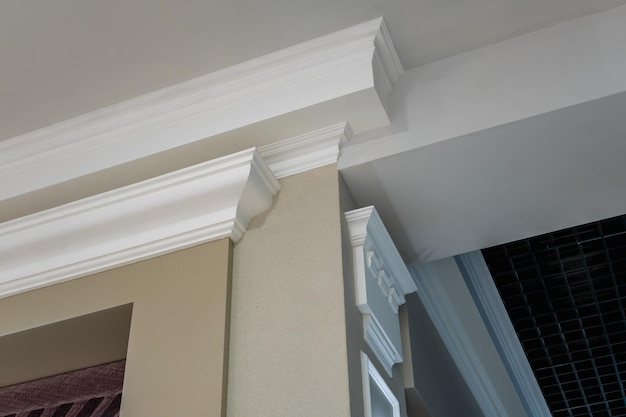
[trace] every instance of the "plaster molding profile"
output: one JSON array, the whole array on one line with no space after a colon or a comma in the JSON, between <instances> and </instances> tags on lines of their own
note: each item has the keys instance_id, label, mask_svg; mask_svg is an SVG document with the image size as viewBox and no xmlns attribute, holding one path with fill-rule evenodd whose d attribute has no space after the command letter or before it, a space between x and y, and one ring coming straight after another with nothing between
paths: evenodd
<instances>
[{"instance_id":1,"label":"plaster molding profile","mask_svg":"<svg viewBox=\"0 0 626 417\"><path fill-rule=\"evenodd\" d=\"M372 265L372 256L376 255L382 265L384 264L385 270L392 279L402 296L417 291L416 286L406 266L393 241L374 206L369 206L359 209L350 211L345 214L348 224L351 243L353 247L363 247L370 251L368 263L370 268Z\"/></svg>"},{"instance_id":2,"label":"plaster molding profile","mask_svg":"<svg viewBox=\"0 0 626 417\"><path fill-rule=\"evenodd\" d=\"M251 218L269 208L280 185L255 149L250 149L91 197L0 224L0 298L28 290L75 278L199 244L227 237L236 242L241 238Z\"/></svg>"},{"instance_id":3,"label":"plaster molding profile","mask_svg":"<svg viewBox=\"0 0 626 417\"><path fill-rule=\"evenodd\" d=\"M221 155L237 151L231 139L219 139L221 135L246 127L276 119L279 126L288 125L293 129L302 125L301 131L310 131L312 126L327 122L329 114L336 115L338 100L371 90L379 95L358 96L359 111L345 112L360 120L360 128L369 129L389 118L385 111L392 84L403 71L383 20L379 18L344 30L303 43L114 105L0 142L0 182L5 184L0 191L0 201L34 191L153 155L207 140L228 150ZM299 110L316 108L303 119ZM39 175L44 168L48 175ZM349 102L341 101L343 108Z\"/></svg>"},{"instance_id":4,"label":"plaster molding profile","mask_svg":"<svg viewBox=\"0 0 626 417\"><path fill-rule=\"evenodd\" d=\"M491 380L467 334L450 300L440 282L437 274L430 264L417 264L409 267L418 289L418 293L423 304L460 372L467 383L479 406L483 411L485 416L506 416L507 412Z\"/></svg>"},{"instance_id":5,"label":"plaster molding profile","mask_svg":"<svg viewBox=\"0 0 626 417\"><path fill-rule=\"evenodd\" d=\"M282 178L337 162L342 144L350 140L352 133L349 124L344 122L272 144L260 147L259 152L277 178Z\"/></svg>"},{"instance_id":6,"label":"plaster molding profile","mask_svg":"<svg viewBox=\"0 0 626 417\"><path fill-rule=\"evenodd\" d=\"M500 296L488 268L480 251L475 251L460 255L454 257L459 268L499 352L523 402L528 411L529 415L539 417L550 417L551 413L539 386Z\"/></svg>"},{"instance_id":7,"label":"plaster molding profile","mask_svg":"<svg viewBox=\"0 0 626 417\"><path fill-rule=\"evenodd\" d=\"M405 295L417 290L412 278L373 205L345 213L353 252L355 291L356 304L363 316L364 333L365 341L371 348L389 376L391 376L393 365L402 361L402 348L398 312L399 306L405 303Z\"/></svg>"},{"instance_id":8,"label":"plaster molding profile","mask_svg":"<svg viewBox=\"0 0 626 417\"><path fill-rule=\"evenodd\" d=\"M402 352L398 350L394 344L390 339L387 333L378 321L375 316L365 313L363 315L364 331L364 335L366 343L370 348L383 367L383 368L389 377L393 377L392 368L395 363L399 363L403 361Z\"/></svg>"}]
</instances>

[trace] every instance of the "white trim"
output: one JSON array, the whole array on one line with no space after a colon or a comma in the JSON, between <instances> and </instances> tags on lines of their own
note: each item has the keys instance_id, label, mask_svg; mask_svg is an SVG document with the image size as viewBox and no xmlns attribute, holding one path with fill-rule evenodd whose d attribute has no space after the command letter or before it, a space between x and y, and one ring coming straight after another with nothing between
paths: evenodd
<instances>
[{"instance_id":1,"label":"white trim","mask_svg":"<svg viewBox=\"0 0 626 417\"><path fill-rule=\"evenodd\" d=\"M451 302L442 286L436 273L430 264L417 264L409 267L418 289L418 294L449 352L477 401L485 416L506 416L507 412L493 384L479 358Z\"/></svg>"},{"instance_id":2,"label":"white trim","mask_svg":"<svg viewBox=\"0 0 626 417\"><path fill-rule=\"evenodd\" d=\"M240 150L230 137L219 139L221 135L246 127L276 119L280 121L280 126L289 125L292 131L310 131L316 123L336 117L337 107L345 110L347 102L332 102L366 90L376 90L379 95L368 95L365 101L361 95L358 112L362 129L374 128L372 124L389 123L384 110L392 84L403 71L382 18L374 20L227 68L59 123L0 142L0 201L156 154L211 138L212 147L223 149L222 155ZM346 114L356 118L356 112L346 108ZM303 117L298 110L313 109ZM253 142L243 146L259 145Z\"/></svg>"},{"instance_id":3,"label":"white trim","mask_svg":"<svg viewBox=\"0 0 626 417\"><path fill-rule=\"evenodd\" d=\"M383 395L392 409L392 416L388 417L400 417L400 409L399 402L381 375L365 353L361 351L361 365L362 381L364 404L364 417L377 417L372 415L372 401L371 394L372 388L370 382L370 378Z\"/></svg>"},{"instance_id":4,"label":"white trim","mask_svg":"<svg viewBox=\"0 0 626 417\"><path fill-rule=\"evenodd\" d=\"M461 272L479 310L483 316L483 320L490 331L506 365L521 398L528 410L530 415L536 417L551 417L549 409L519 340L487 266L480 251L475 251L454 257Z\"/></svg>"},{"instance_id":5,"label":"white trim","mask_svg":"<svg viewBox=\"0 0 626 417\"><path fill-rule=\"evenodd\" d=\"M384 263L384 269L391 278L396 286L402 294L402 301L404 295L410 293L415 292L417 289L413 280L404 262L391 238L374 206L370 206L359 209L350 211L345 214L349 229L352 247L363 246L367 246L366 241L371 241L373 254L369 254L369 258L368 263L371 263L372 256L378 257L383 265Z\"/></svg>"},{"instance_id":6,"label":"white trim","mask_svg":"<svg viewBox=\"0 0 626 417\"><path fill-rule=\"evenodd\" d=\"M241 152L48 210L0 224L0 298L24 291L89 274L217 239L229 237L236 242L241 238L250 219L270 207L273 197L280 186L254 148Z\"/></svg>"},{"instance_id":7,"label":"white trim","mask_svg":"<svg viewBox=\"0 0 626 417\"><path fill-rule=\"evenodd\" d=\"M337 162L340 152L340 146L351 138L352 134L349 124L344 122L302 135L260 147L259 152L277 178L282 178Z\"/></svg>"},{"instance_id":8,"label":"white trim","mask_svg":"<svg viewBox=\"0 0 626 417\"><path fill-rule=\"evenodd\" d=\"M362 314L365 341L383 366L389 376L393 375L392 367L396 363L402 362L402 345L398 314L398 307L405 303L404 295L416 291L415 284L392 240L374 207L370 206L345 213L353 255L355 296L356 305Z\"/></svg>"},{"instance_id":9,"label":"white trim","mask_svg":"<svg viewBox=\"0 0 626 417\"><path fill-rule=\"evenodd\" d=\"M395 363L402 362L403 358L401 352L399 352L389 338L389 337L374 315L363 313L364 333L366 343L380 362L389 377L393 377L393 373L392 369Z\"/></svg>"},{"instance_id":10,"label":"white trim","mask_svg":"<svg viewBox=\"0 0 626 417\"><path fill-rule=\"evenodd\" d=\"M374 40L375 44L374 54L372 59L374 76L378 81L375 85L383 102L383 105L389 113L389 105L388 100L390 96L394 82L403 74L404 70L401 63L387 27L383 19L381 17L380 28Z\"/></svg>"}]
</instances>

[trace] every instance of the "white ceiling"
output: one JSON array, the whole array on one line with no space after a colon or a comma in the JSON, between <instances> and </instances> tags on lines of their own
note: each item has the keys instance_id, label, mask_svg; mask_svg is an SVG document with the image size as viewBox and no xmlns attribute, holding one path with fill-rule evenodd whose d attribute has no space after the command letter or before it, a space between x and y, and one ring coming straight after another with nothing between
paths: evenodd
<instances>
[{"instance_id":1,"label":"white ceiling","mask_svg":"<svg viewBox=\"0 0 626 417\"><path fill-rule=\"evenodd\" d=\"M461 0L455 1L429 0L274 0L261 2L257 0L131 0L86 1L82 0L5 0L0 3L0 56L2 60L0 86L0 139L4 139L109 105L255 57L381 16L385 18L402 61L406 69L489 44L562 21L626 3L626 0Z\"/></svg>"}]
</instances>

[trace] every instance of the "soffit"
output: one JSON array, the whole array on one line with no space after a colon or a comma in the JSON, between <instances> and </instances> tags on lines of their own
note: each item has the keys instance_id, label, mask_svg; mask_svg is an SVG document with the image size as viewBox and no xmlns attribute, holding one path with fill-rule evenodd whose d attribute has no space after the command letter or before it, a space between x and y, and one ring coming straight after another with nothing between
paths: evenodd
<instances>
[{"instance_id":1,"label":"soffit","mask_svg":"<svg viewBox=\"0 0 626 417\"><path fill-rule=\"evenodd\" d=\"M623 116L626 105L626 92L463 136L340 170L358 205L375 205L405 259L410 262L435 260L620 214L626 206L623 179L626 173L623 157L626 151L626 121Z\"/></svg>"},{"instance_id":2,"label":"soffit","mask_svg":"<svg viewBox=\"0 0 626 417\"><path fill-rule=\"evenodd\" d=\"M83 2L79 0L61 0L53 2L42 0L10 0L0 3L0 56L4 62L0 85L0 139L4 139L107 106L329 33L381 16L387 20L401 59L407 69L560 22L626 3L626 0L529 0L522 2L487 0L466 0L462 2L381 0L322 0L314 2L302 0L275 0L260 2L251 0L217 1L180 0L154 3L148 0Z\"/></svg>"}]
</instances>

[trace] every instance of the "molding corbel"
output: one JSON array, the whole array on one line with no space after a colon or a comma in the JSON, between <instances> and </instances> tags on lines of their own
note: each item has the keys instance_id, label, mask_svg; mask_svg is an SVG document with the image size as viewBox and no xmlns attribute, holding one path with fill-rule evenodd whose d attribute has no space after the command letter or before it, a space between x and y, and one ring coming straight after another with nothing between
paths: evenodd
<instances>
[{"instance_id":1,"label":"molding corbel","mask_svg":"<svg viewBox=\"0 0 626 417\"><path fill-rule=\"evenodd\" d=\"M374 207L370 206L345 213L353 252L356 303L363 316L364 334L365 340L385 369L386 373L391 377L393 365L402 361L402 351L398 311L398 307L405 302L404 295L418 290L410 274Z\"/></svg>"},{"instance_id":2,"label":"molding corbel","mask_svg":"<svg viewBox=\"0 0 626 417\"><path fill-rule=\"evenodd\" d=\"M251 218L269 208L280 185L256 150L250 149L91 197L0 224L0 298L28 290L79 277L222 238L229 238L236 242L240 240Z\"/></svg>"}]
</instances>

